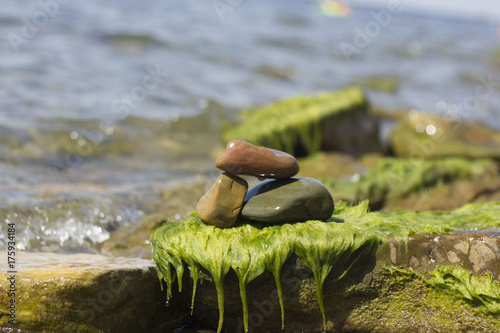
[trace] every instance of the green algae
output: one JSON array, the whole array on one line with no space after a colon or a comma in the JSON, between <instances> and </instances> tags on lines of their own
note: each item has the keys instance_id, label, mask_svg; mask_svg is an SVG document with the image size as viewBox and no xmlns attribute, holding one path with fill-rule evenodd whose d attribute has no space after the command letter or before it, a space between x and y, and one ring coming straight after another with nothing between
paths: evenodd
<instances>
[{"instance_id":1,"label":"green algae","mask_svg":"<svg viewBox=\"0 0 500 333\"><path fill-rule=\"evenodd\" d=\"M421 112L413 112L411 117L404 117L400 119L391 134L390 140L393 153L397 156L408 157L419 157L423 158L455 156L463 156L471 158L500 158L500 132L480 123L471 121L465 122L459 117L455 118L451 117L439 117ZM427 131L430 125L432 129L431 135Z\"/></svg>"},{"instance_id":2,"label":"green algae","mask_svg":"<svg viewBox=\"0 0 500 333\"><path fill-rule=\"evenodd\" d=\"M368 112L368 103L361 89L355 87L351 87L335 92L320 93L312 97L304 96L299 96L284 100L256 110L248 110L241 113L242 121L239 125L224 129L224 137L226 141L237 138L258 145L285 151L293 155L297 155L297 149L301 146L307 155L319 151L321 147L322 136L324 131L324 120L330 117L350 117L354 111Z\"/></svg>"},{"instance_id":3,"label":"green algae","mask_svg":"<svg viewBox=\"0 0 500 333\"><path fill-rule=\"evenodd\" d=\"M430 273L433 278L429 281L429 285L435 288L443 290L457 298L480 304L480 310L485 313L490 314L500 314L500 283L494 280L491 274L483 276L473 276L470 271L464 269L456 266L442 266Z\"/></svg>"},{"instance_id":4,"label":"green algae","mask_svg":"<svg viewBox=\"0 0 500 333\"><path fill-rule=\"evenodd\" d=\"M350 303L352 296L360 292L359 286L348 292L351 296L345 300L348 313L347 315L353 331L370 332L500 332L500 320L499 316L491 312L480 302L461 297L459 293L455 294L439 286L434 286L435 280L433 276L443 271L453 271L470 277L470 272L457 266L440 266L428 271L420 269L405 268L392 266L385 266L369 277L368 296L365 289L361 292L370 299L365 302L354 301ZM472 278L481 283L490 278L486 276L472 276ZM337 310L342 312L343 308Z\"/></svg>"},{"instance_id":5,"label":"green algae","mask_svg":"<svg viewBox=\"0 0 500 333\"><path fill-rule=\"evenodd\" d=\"M368 199L373 203L383 201L389 195L402 195L417 192L430 187L460 179L473 179L486 174L496 174L499 170L494 161L490 159L471 160L463 157L455 157L431 159L385 157L381 159L373 169L360 176L359 180L355 182L325 177L320 180L334 193L339 193L343 199L352 202L357 202Z\"/></svg>"},{"instance_id":6,"label":"green algae","mask_svg":"<svg viewBox=\"0 0 500 333\"><path fill-rule=\"evenodd\" d=\"M458 229L485 228L500 227L500 202L491 202L483 204L470 204L451 213L402 211L392 212L368 212L368 200L356 206L350 206L344 202L337 203L335 212L329 222L311 221L300 223L269 226L260 225L240 224L232 228L221 229L205 224L193 213L187 220L167 223L154 231L151 237L152 256L158 267L160 279L166 280L169 292L174 279L172 266L175 270L176 278L180 281L184 272L183 262L187 264L194 280L201 274L201 268L207 270L211 275L217 290L219 313L218 332L222 330L224 307L223 279L231 268L238 276L243 309L245 329L248 329L248 310L246 296L246 285L267 270L274 274L280 299L282 314L282 323L284 323L284 313L280 282L281 268L289 257L293 254L297 255L314 274L319 305L325 321L322 291L324 280L329 276L338 281L362 258L374 255L377 249L390 237L398 239L407 239L411 235L419 233L428 233L437 234ZM179 291L183 286L179 282Z\"/></svg>"},{"instance_id":7,"label":"green algae","mask_svg":"<svg viewBox=\"0 0 500 333\"><path fill-rule=\"evenodd\" d=\"M398 79L394 77L382 76L376 76L367 78L361 79L356 82L361 86L365 88L377 91L388 93L394 93L398 89L399 83Z\"/></svg>"},{"instance_id":8,"label":"green algae","mask_svg":"<svg viewBox=\"0 0 500 333\"><path fill-rule=\"evenodd\" d=\"M425 281L426 285L438 291L446 293L456 299L468 302L484 314L496 314L500 313L500 283L494 280L491 274L480 276L473 275L470 271L459 266L450 265L446 266L438 266L434 269L423 274L417 272L411 268L400 268L393 266L384 267L385 273L391 276L395 284L399 285L403 285L411 280L418 279Z\"/></svg>"}]
</instances>

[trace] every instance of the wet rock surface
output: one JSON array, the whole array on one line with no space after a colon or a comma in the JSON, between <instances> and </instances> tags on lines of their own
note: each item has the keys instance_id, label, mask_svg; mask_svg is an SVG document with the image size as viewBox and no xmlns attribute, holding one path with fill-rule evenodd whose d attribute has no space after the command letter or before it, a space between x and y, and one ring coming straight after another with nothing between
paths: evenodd
<instances>
[{"instance_id":1,"label":"wet rock surface","mask_svg":"<svg viewBox=\"0 0 500 333\"><path fill-rule=\"evenodd\" d=\"M462 231L449 234L435 235L416 235L409 237L407 243L397 241L393 239L389 240L388 245L387 252L381 250L380 255L386 256L392 265L402 265L412 267L423 267L427 268L439 265L458 265L472 272L477 275L482 275L491 274L494 279L500 280L500 229L487 229L489 230L466 231Z\"/></svg>"},{"instance_id":2,"label":"wet rock surface","mask_svg":"<svg viewBox=\"0 0 500 333\"><path fill-rule=\"evenodd\" d=\"M113 232L108 240L102 244L99 253L108 256L119 256L137 258L143 258L147 259L151 258L151 248L149 242L149 238L153 230L168 222L169 218L167 215L161 214L152 214L143 217L132 223Z\"/></svg>"},{"instance_id":3,"label":"wet rock surface","mask_svg":"<svg viewBox=\"0 0 500 333\"><path fill-rule=\"evenodd\" d=\"M18 252L16 257L18 265L15 276L16 298L16 328L24 332L150 332L156 330L171 330L189 319L189 311L179 294L170 300L170 307L165 306L166 295L160 289L156 270L152 261L139 259L114 258L89 254L63 254ZM8 306L11 299L8 295L8 288L3 284L1 289L0 327L13 327L9 322ZM2 273L0 277L5 281L10 274Z\"/></svg>"},{"instance_id":4,"label":"wet rock surface","mask_svg":"<svg viewBox=\"0 0 500 333\"><path fill-rule=\"evenodd\" d=\"M151 247L149 241L152 231L167 222L185 218L191 213L199 200L210 187L213 183L213 178L204 176L197 176L192 179L180 181L163 190L160 202L154 210L156 213L146 215L118 229L111 233L109 238L99 247L99 253L108 256L118 256L140 258L151 258Z\"/></svg>"},{"instance_id":5,"label":"wet rock surface","mask_svg":"<svg viewBox=\"0 0 500 333\"><path fill-rule=\"evenodd\" d=\"M284 152L263 147L259 147L241 140L233 140L228 143L225 153L217 159L215 163L216 167L229 173L237 175L249 175L259 177L283 179L293 177L299 170L299 165L296 159L292 156Z\"/></svg>"},{"instance_id":6,"label":"wet rock surface","mask_svg":"<svg viewBox=\"0 0 500 333\"><path fill-rule=\"evenodd\" d=\"M309 220L326 220L331 217L334 209L334 202L329 192L321 182L312 178L291 178L284 180L278 180L266 181L251 188L247 193L241 215L242 219L267 223L301 222Z\"/></svg>"}]
</instances>

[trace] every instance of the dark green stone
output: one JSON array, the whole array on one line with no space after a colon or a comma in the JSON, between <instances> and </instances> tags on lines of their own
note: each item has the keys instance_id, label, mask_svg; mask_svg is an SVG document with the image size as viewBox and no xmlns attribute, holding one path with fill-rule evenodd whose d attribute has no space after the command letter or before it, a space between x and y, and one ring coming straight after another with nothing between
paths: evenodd
<instances>
[{"instance_id":1,"label":"dark green stone","mask_svg":"<svg viewBox=\"0 0 500 333\"><path fill-rule=\"evenodd\" d=\"M243 219L267 223L303 222L309 220L326 220L331 217L334 209L334 203L331 194L321 182L315 179L303 177L305 178L293 178L278 180L272 180L263 182L251 188L247 193L241 215Z\"/></svg>"}]
</instances>

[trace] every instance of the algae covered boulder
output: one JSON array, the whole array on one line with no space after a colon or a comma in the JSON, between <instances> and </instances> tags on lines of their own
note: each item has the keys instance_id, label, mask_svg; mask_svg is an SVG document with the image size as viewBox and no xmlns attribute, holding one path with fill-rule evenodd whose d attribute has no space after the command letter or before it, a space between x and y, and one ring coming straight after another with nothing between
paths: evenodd
<instances>
[{"instance_id":1,"label":"algae covered boulder","mask_svg":"<svg viewBox=\"0 0 500 333\"><path fill-rule=\"evenodd\" d=\"M405 243L414 234L432 234L437 235L456 230L500 228L500 203L472 204L449 213L404 211L390 212L369 212L367 201L355 206L348 206L345 202L337 203L335 212L327 222L316 221L268 226L256 224L237 224L234 228L222 229L205 224L194 214L184 221L168 223L153 232L151 238L152 256L158 267L160 278L167 282L167 293L173 297L172 285L177 279L179 288L192 303L197 321L232 332L277 332L303 332L342 331L379 332L398 331L421 332L422 321L431 330L457 332L464 328L474 331L500 331L500 320L491 314L497 313L500 302L500 285L491 275L475 276L465 268L447 266L426 268L421 272L395 267L391 259L394 252L389 246L389 240ZM462 318L458 325L455 318Z\"/></svg>"},{"instance_id":2,"label":"algae covered boulder","mask_svg":"<svg viewBox=\"0 0 500 333\"><path fill-rule=\"evenodd\" d=\"M478 123L470 122L465 122L461 119L447 118L440 117L416 111L411 111L408 116L401 118L393 131L390 139L392 148L395 155L405 157L433 157L460 156L472 158L481 158L488 157L500 159L500 132Z\"/></svg>"},{"instance_id":3,"label":"algae covered boulder","mask_svg":"<svg viewBox=\"0 0 500 333\"><path fill-rule=\"evenodd\" d=\"M0 331L41 332L149 332L160 329L167 330L177 327L188 318L189 311L178 295L170 301L171 306L165 307L165 293L160 291L160 285L154 265L150 260L114 258L90 254L67 254L16 252L17 273L3 272L0 276L3 282L1 289Z\"/></svg>"},{"instance_id":4,"label":"algae covered boulder","mask_svg":"<svg viewBox=\"0 0 500 333\"><path fill-rule=\"evenodd\" d=\"M368 152L378 152L383 151L378 139L378 125L376 119L371 115L369 104L362 91L355 86L334 92L320 93L314 96L300 96L287 99L258 109L248 110L241 113L241 123L224 130L224 137L226 141L240 139L259 146L263 146L284 151L295 156L307 155L322 150L332 150L346 152L354 155L358 155Z\"/></svg>"},{"instance_id":5,"label":"algae covered boulder","mask_svg":"<svg viewBox=\"0 0 500 333\"><path fill-rule=\"evenodd\" d=\"M335 200L343 200L353 203L369 199L371 208L379 209L383 208L387 210L401 208L424 210L434 209L448 210L456 208L465 204L472 200L483 192L493 190L500 185L498 177L499 170L498 163L490 159L481 159L473 160L462 157L455 157L428 159L384 157L379 160L375 167L363 174L357 174L357 178L343 179L328 177L321 177L322 182L330 189Z\"/></svg>"}]
</instances>

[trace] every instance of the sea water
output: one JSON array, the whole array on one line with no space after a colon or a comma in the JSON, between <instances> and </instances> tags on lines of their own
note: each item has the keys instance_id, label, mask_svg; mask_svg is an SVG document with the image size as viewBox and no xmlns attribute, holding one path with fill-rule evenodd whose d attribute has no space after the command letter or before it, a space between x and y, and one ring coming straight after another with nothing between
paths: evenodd
<instances>
[{"instance_id":1,"label":"sea water","mask_svg":"<svg viewBox=\"0 0 500 333\"><path fill-rule=\"evenodd\" d=\"M68 1L26 1L4 0L0 14L0 169L0 221L16 221L19 250L70 252L95 252L114 230L156 210L161 204L161 190L200 175L216 175L214 161L221 142L220 129L238 110L258 106L291 96L332 90L378 77L388 78L397 85L389 91L366 89L368 97L375 106L389 110L412 109L484 122L500 130L500 79L499 22L485 18L454 18L410 13L401 2L398 8L346 6L339 8L326 1L267 1L261 0L221 1ZM1 228L0 244L6 238L7 228Z\"/></svg>"}]
</instances>

